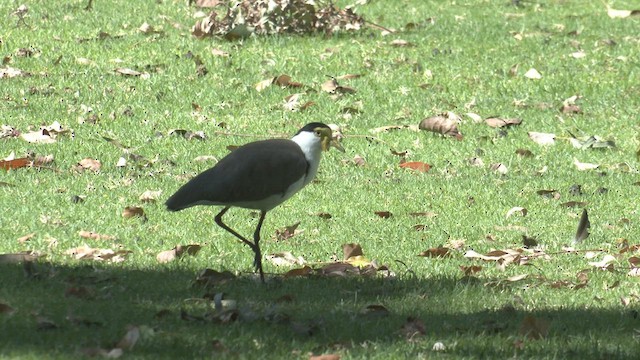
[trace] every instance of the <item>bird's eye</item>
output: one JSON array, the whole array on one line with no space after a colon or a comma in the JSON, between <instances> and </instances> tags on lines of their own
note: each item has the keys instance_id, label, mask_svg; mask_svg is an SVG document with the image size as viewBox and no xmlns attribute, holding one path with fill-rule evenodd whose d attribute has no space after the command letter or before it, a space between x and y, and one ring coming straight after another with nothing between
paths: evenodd
<instances>
[{"instance_id":1,"label":"bird's eye","mask_svg":"<svg viewBox=\"0 0 640 360\"><path fill-rule=\"evenodd\" d=\"M321 131L320 130L316 130L314 131L317 136L321 136Z\"/></svg>"}]
</instances>

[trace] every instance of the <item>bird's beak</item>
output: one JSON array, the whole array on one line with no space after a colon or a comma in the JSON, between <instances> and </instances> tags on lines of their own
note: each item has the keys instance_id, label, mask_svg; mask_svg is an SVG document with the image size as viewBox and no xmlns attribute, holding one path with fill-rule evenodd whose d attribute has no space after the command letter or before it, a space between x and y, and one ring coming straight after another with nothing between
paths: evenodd
<instances>
[{"instance_id":1,"label":"bird's beak","mask_svg":"<svg viewBox=\"0 0 640 360\"><path fill-rule=\"evenodd\" d=\"M331 129L325 128L321 129L322 132L321 137L322 137L321 142L322 149L323 151L327 151L332 147L333 147L342 152L345 152L345 150L338 140L333 138Z\"/></svg>"},{"instance_id":2,"label":"bird's beak","mask_svg":"<svg viewBox=\"0 0 640 360\"><path fill-rule=\"evenodd\" d=\"M345 151L344 147L343 147L337 139L332 139L330 142L330 146L331 146L344 153Z\"/></svg>"}]
</instances>

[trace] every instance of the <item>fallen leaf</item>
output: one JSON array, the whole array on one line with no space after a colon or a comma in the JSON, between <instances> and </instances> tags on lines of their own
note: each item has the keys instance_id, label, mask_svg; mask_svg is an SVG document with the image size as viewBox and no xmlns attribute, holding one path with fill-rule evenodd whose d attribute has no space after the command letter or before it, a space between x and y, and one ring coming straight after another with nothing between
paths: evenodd
<instances>
[{"instance_id":1,"label":"fallen leaf","mask_svg":"<svg viewBox=\"0 0 640 360\"><path fill-rule=\"evenodd\" d=\"M607 14L610 18L614 19L619 18L626 18L632 16L640 15L640 10L622 10L614 9L607 5Z\"/></svg>"},{"instance_id":2,"label":"fallen leaf","mask_svg":"<svg viewBox=\"0 0 640 360\"><path fill-rule=\"evenodd\" d=\"M519 330L519 334L533 340L537 340L545 338L548 334L550 325L550 321L540 318L536 318L528 314L523 320L520 326Z\"/></svg>"},{"instance_id":3,"label":"fallen leaf","mask_svg":"<svg viewBox=\"0 0 640 360\"><path fill-rule=\"evenodd\" d=\"M311 355L309 358L309 360L340 360L340 355L336 354L323 354L321 355Z\"/></svg>"},{"instance_id":4,"label":"fallen leaf","mask_svg":"<svg viewBox=\"0 0 640 360\"><path fill-rule=\"evenodd\" d=\"M459 121L459 117L457 115L450 113L444 113L446 114L437 115L425 118L419 124L419 129L439 133L445 135L456 137L458 140L462 140L462 136L458 130L457 125Z\"/></svg>"},{"instance_id":5,"label":"fallen leaf","mask_svg":"<svg viewBox=\"0 0 640 360\"><path fill-rule=\"evenodd\" d=\"M532 132L528 132L528 136L535 142L540 145L554 145L555 141L555 134L549 133Z\"/></svg>"},{"instance_id":6,"label":"fallen leaf","mask_svg":"<svg viewBox=\"0 0 640 360\"><path fill-rule=\"evenodd\" d=\"M482 269L482 267L477 265L469 266L460 265L459 267L463 272L465 276L471 276L481 271Z\"/></svg>"},{"instance_id":7,"label":"fallen leaf","mask_svg":"<svg viewBox=\"0 0 640 360\"><path fill-rule=\"evenodd\" d=\"M18 238L17 241L20 243L24 243L28 241L33 238L36 234L37 233L32 233L28 234Z\"/></svg>"},{"instance_id":8,"label":"fallen leaf","mask_svg":"<svg viewBox=\"0 0 640 360\"><path fill-rule=\"evenodd\" d=\"M7 304L4 303L0 303L0 314L11 316L12 315L16 312L16 309L15 309Z\"/></svg>"},{"instance_id":9,"label":"fallen leaf","mask_svg":"<svg viewBox=\"0 0 640 360\"><path fill-rule=\"evenodd\" d=\"M530 150L524 149L517 149L516 152L516 154L522 157L529 158L529 157L533 157L534 155Z\"/></svg>"},{"instance_id":10,"label":"fallen leaf","mask_svg":"<svg viewBox=\"0 0 640 360\"><path fill-rule=\"evenodd\" d=\"M297 229L300 224L300 222L295 222L297 223L287 226L286 226L282 229L276 229L275 234L276 239L280 241L283 241L289 239L294 236L301 233L303 231L301 230L297 230Z\"/></svg>"},{"instance_id":11,"label":"fallen leaf","mask_svg":"<svg viewBox=\"0 0 640 360\"><path fill-rule=\"evenodd\" d=\"M128 218L139 217L146 218L146 216L143 208L142 207L132 206L128 206L124 209L122 214L123 218Z\"/></svg>"},{"instance_id":12,"label":"fallen leaf","mask_svg":"<svg viewBox=\"0 0 640 360\"><path fill-rule=\"evenodd\" d=\"M128 328L127 332L121 340L117 343L116 348L127 350L131 350L136 344L140 338L140 328L136 326L132 326Z\"/></svg>"},{"instance_id":13,"label":"fallen leaf","mask_svg":"<svg viewBox=\"0 0 640 360\"><path fill-rule=\"evenodd\" d=\"M425 173L429 171L431 166L429 164L422 162L416 161L412 161L414 162L403 162L399 164L400 168L415 170L415 171Z\"/></svg>"},{"instance_id":14,"label":"fallen leaf","mask_svg":"<svg viewBox=\"0 0 640 360\"><path fill-rule=\"evenodd\" d=\"M436 248L431 248L425 251L421 252L418 256L425 257L430 257L441 258L450 257L451 255L450 250L452 249L445 247L438 247Z\"/></svg>"},{"instance_id":15,"label":"fallen leaf","mask_svg":"<svg viewBox=\"0 0 640 360\"><path fill-rule=\"evenodd\" d=\"M388 126L383 126L371 129L370 130L371 133L375 134L383 132L387 132L391 130L410 129L410 130L419 131L418 127L414 125L386 125Z\"/></svg>"},{"instance_id":16,"label":"fallen leaf","mask_svg":"<svg viewBox=\"0 0 640 360\"><path fill-rule=\"evenodd\" d=\"M12 159L8 160L0 160L0 168L5 170L16 169L20 168L27 167L31 164L31 160L30 159L25 157L25 158Z\"/></svg>"},{"instance_id":17,"label":"fallen leaf","mask_svg":"<svg viewBox=\"0 0 640 360\"><path fill-rule=\"evenodd\" d=\"M173 261L180 258L186 254L191 256L195 256L200 250L203 246L196 244L192 244L188 245L179 245L170 250L163 251L158 254L156 258L159 263L165 263Z\"/></svg>"},{"instance_id":18,"label":"fallen leaf","mask_svg":"<svg viewBox=\"0 0 640 360\"><path fill-rule=\"evenodd\" d=\"M115 236L101 234L90 231L86 231L82 230L80 231L79 232L79 236L83 238L91 239L96 240L116 240Z\"/></svg>"},{"instance_id":19,"label":"fallen leaf","mask_svg":"<svg viewBox=\"0 0 640 360\"><path fill-rule=\"evenodd\" d=\"M0 254L0 264L14 264L33 261L39 257L34 253L30 251L26 252L18 253Z\"/></svg>"},{"instance_id":20,"label":"fallen leaf","mask_svg":"<svg viewBox=\"0 0 640 360\"><path fill-rule=\"evenodd\" d=\"M600 165L589 163L583 163L574 158L574 164L579 171L593 170L598 168L599 166Z\"/></svg>"},{"instance_id":21,"label":"fallen leaf","mask_svg":"<svg viewBox=\"0 0 640 360\"><path fill-rule=\"evenodd\" d=\"M215 48L211 50L212 55L215 56L225 57L229 57L230 55L229 53L220 49L217 49Z\"/></svg>"},{"instance_id":22,"label":"fallen leaf","mask_svg":"<svg viewBox=\"0 0 640 360\"><path fill-rule=\"evenodd\" d=\"M259 92L260 92L271 86L274 80L274 78L269 78L271 79L266 79L259 82L254 85L254 88Z\"/></svg>"},{"instance_id":23,"label":"fallen leaf","mask_svg":"<svg viewBox=\"0 0 640 360\"><path fill-rule=\"evenodd\" d=\"M584 208L587 204L587 202L572 201L568 201L570 202L567 202L560 204L561 206L570 208L573 207L580 207Z\"/></svg>"},{"instance_id":24,"label":"fallen leaf","mask_svg":"<svg viewBox=\"0 0 640 360\"><path fill-rule=\"evenodd\" d=\"M41 129L39 130L27 133L22 133L20 136L22 139L30 143L49 144L55 143L56 141L55 139L49 131L45 129Z\"/></svg>"},{"instance_id":25,"label":"fallen leaf","mask_svg":"<svg viewBox=\"0 0 640 360\"><path fill-rule=\"evenodd\" d=\"M426 334L426 328L424 322L419 319L412 317L408 317L406 322L401 327L400 331L407 339L411 340L422 335Z\"/></svg>"},{"instance_id":26,"label":"fallen leaf","mask_svg":"<svg viewBox=\"0 0 640 360\"><path fill-rule=\"evenodd\" d=\"M332 218L332 215L329 213L324 212L320 212L315 215L323 219L327 220Z\"/></svg>"},{"instance_id":27,"label":"fallen leaf","mask_svg":"<svg viewBox=\"0 0 640 360\"><path fill-rule=\"evenodd\" d=\"M613 255L607 254L599 261L591 262L588 263L588 265L603 269L610 270L614 267L612 263L616 261L616 259Z\"/></svg>"},{"instance_id":28,"label":"fallen leaf","mask_svg":"<svg viewBox=\"0 0 640 360\"><path fill-rule=\"evenodd\" d=\"M490 170L497 172L503 175L505 175L508 173L508 169L505 164L500 163L490 164Z\"/></svg>"},{"instance_id":29,"label":"fallen leaf","mask_svg":"<svg viewBox=\"0 0 640 360\"><path fill-rule=\"evenodd\" d=\"M508 218L514 214L516 213L520 213L523 217L527 215L527 209L522 207L512 207L506 214L506 218Z\"/></svg>"},{"instance_id":30,"label":"fallen leaf","mask_svg":"<svg viewBox=\"0 0 640 360\"><path fill-rule=\"evenodd\" d=\"M538 246L538 242L535 238L524 235L522 235L523 242L523 246L524 246L527 248L532 248Z\"/></svg>"},{"instance_id":31,"label":"fallen leaf","mask_svg":"<svg viewBox=\"0 0 640 360\"><path fill-rule=\"evenodd\" d=\"M141 196L140 194L139 200L142 202L151 203L156 202L157 198L161 195L162 191L160 190L154 191L150 190L146 190Z\"/></svg>"},{"instance_id":32,"label":"fallen leaf","mask_svg":"<svg viewBox=\"0 0 640 360\"><path fill-rule=\"evenodd\" d=\"M306 276L310 275L313 271L313 269L306 265L304 267L290 270L284 274L285 279L286 278L295 277Z\"/></svg>"},{"instance_id":33,"label":"fallen leaf","mask_svg":"<svg viewBox=\"0 0 640 360\"><path fill-rule=\"evenodd\" d=\"M485 119L486 124L490 126L491 127L496 128L505 127L513 125L518 125L522 123L522 120L517 118L509 118L505 119L494 117L489 118Z\"/></svg>"},{"instance_id":34,"label":"fallen leaf","mask_svg":"<svg viewBox=\"0 0 640 360\"><path fill-rule=\"evenodd\" d=\"M410 47L415 45L405 40L400 39L396 39L390 42L391 47L392 46L397 47Z\"/></svg>"},{"instance_id":35,"label":"fallen leaf","mask_svg":"<svg viewBox=\"0 0 640 360\"><path fill-rule=\"evenodd\" d=\"M91 170L95 172L98 172L101 168L101 162L98 160L89 158L85 158L85 159L80 160L77 165L81 169Z\"/></svg>"},{"instance_id":36,"label":"fallen leaf","mask_svg":"<svg viewBox=\"0 0 640 360\"><path fill-rule=\"evenodd\" d=\"M270 254L266 255L266 259L276 266L285 266L300 265L304 265L306 262L302 256L295 257L292 253L287 251L288 252L283 252Z\"/></svg>"},{"instance_id":37,"label":"fallen leaf","mask_svg":"<svg viewBox=\"0 0 640 360\"><path fill-rule=\"evenodd\" d=\"M392 215L392 213L388 211L374 211L374 215L375 214L382 218L386 219L391 217Z\"/></svg>"},{"instance_id":38,"label":"fallen leaf","mask_svg":"<svg viewBox=\"0 0 640 360\"><path fill-rule=\"evenodd\" d=\"M530 79L537 80L542 78L542 75L534 68L530 68L524 75L524 76Z\"/></svg>"},{"instance_id":39,"label":"fallen leaf","mask_svg":"<svg viewBox=\"0 0 640 360\"><path fill-rule=\"evenodd\" d=\"M346 260L352 257L358 256L362 256L363 255L363 251L360 245L359 244L351 243L347 243L349 244L344 244L342 245L343 255L343 259Z\"/></svg>"}]
</instances>

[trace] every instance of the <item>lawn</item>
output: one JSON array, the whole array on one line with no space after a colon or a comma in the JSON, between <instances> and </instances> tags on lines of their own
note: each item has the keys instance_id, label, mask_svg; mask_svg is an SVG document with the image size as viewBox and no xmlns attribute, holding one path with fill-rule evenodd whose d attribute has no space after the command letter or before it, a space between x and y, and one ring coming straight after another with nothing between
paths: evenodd
<instances>
[{"instance_id":1,"label":"lawn","mask_svg":"<svg viewBox=\"0 0 640 360\"><path fill-rule=\"evenodd\" d=\"M318 34L257 36L231 41L218 37L195 38L191 33L192 24L209 12L179 0L139 1L96 1L85 11L86 1L33 1L22 14L15 0L0 3L0 160L0 240L0 359L67 359L93 356L156 359L190 358L303 359L326 354L325 359L447 358L636 359L640 351L640 176L638 172L640 157L640 16L611 10L637 10L638 2L618 0L610 4L572 0L524 1L445 1L401 0L337 1L340 7L355 3L354 11L369 22L358 31ZM340 126L346 152L325 152L316 181L268 214L262 232L266 285L253 274L251 251L213 223L218 207L196 207L173 214L162 203L191 177L215 164L233 146L260 139L290 136L313 120ZM224 219L242 234L252 234L258 213L234 207ZM438 121L457 127L458 137L417 128L423 119L449 113ZM193 252L162 263L157 255L190 245ZM492 128L486 118L521 119L521 123ZM345 256L344 244L359 244L362 258ZM282 86L269 80L282 74L301 85ZM344 90L324 91L333 77ZM401 163L429 164L415 171ZM300 222L296 230L283 235L284 228ZM531 133L546 133L544 144Z\"/></svg>"}]
</instances>

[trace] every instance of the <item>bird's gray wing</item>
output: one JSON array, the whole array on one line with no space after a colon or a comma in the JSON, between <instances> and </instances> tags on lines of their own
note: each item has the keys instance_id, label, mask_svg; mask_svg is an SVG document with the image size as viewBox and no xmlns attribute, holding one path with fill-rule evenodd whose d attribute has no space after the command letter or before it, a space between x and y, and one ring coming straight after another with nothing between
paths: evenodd
<instances>
[{"instance_id":1,"label":"bird's gray wing","mask_svg":"<svg viewBox=\"0 0 640 360\"><path fill-rule=\"evenodd\" d=\"M217 204L228 204L236 202L258 201L275 194L283 194L289 186L307 173L308 164L303 152L297 144L290 140L282 139L273 139L249 143L238 148L222 159L213 167L196 176L180 188L166 203L169 210L180 210L194 205L206 203Z\"/></svg>"}]
</instances>

